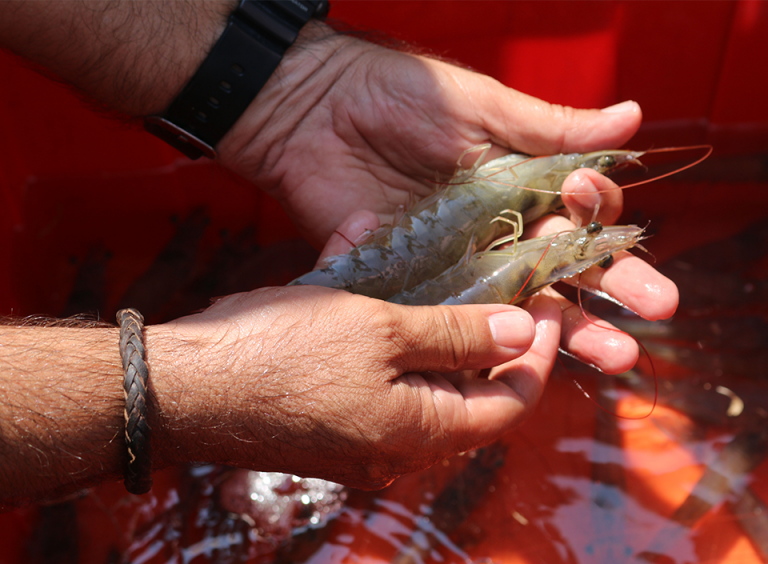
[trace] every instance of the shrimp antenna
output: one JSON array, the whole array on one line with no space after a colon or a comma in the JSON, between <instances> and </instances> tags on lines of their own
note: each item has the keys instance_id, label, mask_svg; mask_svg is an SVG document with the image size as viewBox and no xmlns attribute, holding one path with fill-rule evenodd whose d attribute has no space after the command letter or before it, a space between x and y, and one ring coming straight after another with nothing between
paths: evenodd
<instances>
[{"instance_id":1,"label":"shrimp antenna","mask_svg":"<svg viewBox=\"0 0 768 564\"><path fill-rule=\"evenodd\" d=\"M352 248L356 247L356 244L352 241L340 231L335 229L334 234L338 235L348 243Z\"/></svg>"},{"instance_id":2,"label":"shrimp antenna","mask_svg":"<svg viewBox=\"0 0 768 564\"><path fill-rule=\"evenodd\" d=\"M679 168L648 179L620 186L606 191L617 190L621 190L645 184L668 177L686 170L701 163L710 156L713 151L712 145L694 145L692 146L658 148L636 153L636 156L659 153L665 153L692 150L706 149L705 154L694 161ZM485 175L483 179L495 182L502 186L506 186L534 192L549 194L562 194L562 191L551 191L551 190L518 185L507 181L495 180L494 176L501 173L504 169ZM545 156L534 156L512 166L519 166L529 161L547 157ZM633 158L632 162L646 169L647 171L647 166L641 162L638 158ZM462 178L455 182L452 179L448 184L456 183L460 184L465 182L468 178Z\"/></svg>"},{"instance_id":3,"label":"shrimp antenna","mask_svg":"<svg viewBox=\"0 0 768 564\"><path fill-rule=\"evenodd\" d=\"M662 179L684 171L702 162L708 158L713 151L713 145L696 145L684 147L669 147L647 150L644 154L667 153L688 150L706 149L705 154L698 159L677 169L671 171L652 178L621 186L620 189L623 189L638 186Z\"/></svg>"}]
</instances>

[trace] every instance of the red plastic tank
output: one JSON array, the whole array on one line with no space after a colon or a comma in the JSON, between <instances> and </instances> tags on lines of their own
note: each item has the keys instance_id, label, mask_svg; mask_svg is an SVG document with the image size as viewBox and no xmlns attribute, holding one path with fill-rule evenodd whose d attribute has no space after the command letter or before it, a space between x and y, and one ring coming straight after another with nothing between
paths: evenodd
<instances>
[{"instance_id":1,"label":"red plastic tank","mask_svg":"<svg viewBox=\"0 0 768 564\"><path fill-rule=\"evenodd\" d=\"M88 106L72 89L45 78L10 54L0 55L0 315L70 315L89 311L109 320L127 299L156 322L204 307L212 296L267 285L282 284L311 267L316 253L300 237L275 201L208 160L192 162L137 127L124 125ZM600 108L631 98L643 107L644 124L631 149L707 143L715 147L711 159L687 175L626 192L626 221L650 222L656 235L647 244L661 264L687 250L726 240L768 217L768 78L768 3L757 0L686 2L333 1L331 16L353 26L375 29L492 76L508 86L557 104ZM528 471L508 459L488 485L500 493L484 499L454 532L463 549L443 543L427 561L491 558L496 562L617 562L626 546L603 538L589 494L603 480L586 461L563 453L559 439L571 433L598 449L606 443L599 430L616 428L613 447L625 450L625 462L648 456L666 457L663 476L632 466L623 490L635 504L615 518L631 523L624 532L637 552L654 543L653 531L631 529L648 511L671 516L709 463L647 422L633 426L605 422L567 380L554 381L534 422L503 443L522 452ZM720 505L678 539L676 558L699 557L720 562L759 562L766 554L736 525L733 506ZM116 554L107 541L117 534L104 523L103 507L118 507L123 492L114 484L73 506L80 514L80 562L104 562ZM33 547L41 522L57 523L50 509L31 507L0 516L0 564L40 561ZM558 465L569 471L576 498L570 529L530 515L564 501L538 489L540 476ZM335 536L352 535L359 550L345 553L351 559L391 559L397 551L354 526L336 523ZM380 498L405 502L412 494L449 483L451 469L404 479ZM118 226L127 210L140 216L139 237L125 239ZM157 479L157 500L170 500L179 478L172 472ZM768 499L765 463L748 476L759 499ZM633 413L648 406L640 400L628 400L615 405L616 413ZM748 266L754 280L765 280L768 259ZM679 429L681 414L660 408L666 422ZM128 522L132 517L115 510L111 517ZM450 469L465 468L466 461L451 461ZM726 440L709 426L701 432ZM516 549L504 539L515 532ZM717 445L705 451L712 461Z\"/></svg>"}]
</instances>

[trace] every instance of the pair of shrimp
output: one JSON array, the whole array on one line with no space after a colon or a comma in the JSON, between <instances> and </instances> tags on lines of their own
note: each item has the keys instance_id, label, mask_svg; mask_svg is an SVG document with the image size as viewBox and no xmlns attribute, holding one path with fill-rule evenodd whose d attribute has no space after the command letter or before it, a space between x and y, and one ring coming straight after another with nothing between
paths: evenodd
<instances>
[{"instance_id":1,"label":"pair of shrimp","mask_svg":"<svg viewBox=\"0 0 768 564\"><path fill-rule=\"evenodd\" d=\"M635 186L682 171L706 159L712 151L711 145L683 148L662 148L642 152L614 150L535 157L519 154L511 154L464 171L460 169L444 189L421 201L392 225L384 226L374 232L361 244L347 253L325 259L324 266L293 281L290 285L320 285L396 302L413 304L518 302L545 286L578 273L595 264L605 265L613 253L630 248L642 239L643 229L633 226L603 228L597 222L569 233L517 243L517 239L522 233L522 225L563 206L560 190L566 177L577 168L590 168L606 175L630 163L641 164L638 157L650 153L668 153L682 150L707 150L703 156L681 168L631 185ZM511 251L489 251L472 256L476 248L484 248L514 232L515 249ZM466 151L462 156L482 148L480 163L490 146L480 146ZM510 220L507 214L515 216L517 221Z\"/></svg>"},{"instance_id":2,"label":"pair of shrimp","mask_svg":"<svg viewBox=\"0 0 768 564\"><path fill-rule=\"evenodd\" d=\"M404 214L396 224L384 226L372 233L364 242L347 253L326 258L323 267L295 280L288 285L317 285L341 289L375 298L385 299L435 277L476 249L485 249L493 242L516 231L521 232L521 223L528 223L562 206L561 188L566 177L578 168L591 168L605 175L628 163L637 163L641 152L611 150L582 154L565 154L537 157L519 154L511 154L465 171L460 171L445 188L422 200ZM486 153L490 146L480 146L464 153L481 149ZM505 214L519 216L517 221L510 220Z\"/></svg>"}]
</instances>

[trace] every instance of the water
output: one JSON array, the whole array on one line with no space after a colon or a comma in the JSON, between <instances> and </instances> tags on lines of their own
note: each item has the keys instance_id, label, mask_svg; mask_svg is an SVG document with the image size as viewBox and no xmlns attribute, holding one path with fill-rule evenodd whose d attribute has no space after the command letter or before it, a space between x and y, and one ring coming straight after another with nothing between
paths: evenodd
<instances>
[{"instance_id":1,"label":"water","mask_svg":"<svg viewBox=\"0 0 768 564\"><path fill-rule=\"evenodd\" d=\"M643 358L631 374L608 378L569 361L556 370L532 419L494 445L450 459L424 472L403 477L387 489L372 493L346 490L330 484L212 466L175 469L156 474L152 494L141 498L126 494L121 484L108 484L56 505L26 508L0 516L0 562L147 563L305 562L310 563L527 563L704 562L747 563L768 561L768 431L768 311L766 297L768 221L757 221L746 227L717 222L717 234L700 233L669 210L651 218L658 235L647 244L661 260L660 269L679 283L682 306L672 321L651 324L598 299L589 301L591 309L641 339L652 356L659 384L658 405L648 418L635 419L651 412L654 386L652 365ZM578 392L574 379L587 389L604 410Z\"/></svg>"}]
</instances>

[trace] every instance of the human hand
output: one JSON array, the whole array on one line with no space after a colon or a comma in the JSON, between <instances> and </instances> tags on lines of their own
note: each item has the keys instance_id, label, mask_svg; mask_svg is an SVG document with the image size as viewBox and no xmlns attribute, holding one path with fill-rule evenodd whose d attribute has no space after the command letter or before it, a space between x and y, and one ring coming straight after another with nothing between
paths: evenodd
<instances>
[{"instance_id":1,"label":"human hand","mask_svg":"<svg viewBox=\"0 0 768 564\"><path fill-rule=\"evenodd\" d=\"M458 156L466 149L488 141L494 143L487 160L512 151L539 154L595 150L619 146L632 136L642 120L639 106L633 102L603 111L574 109L549 104L506 87L488 77L437 60L395 51L331 32L322 24L311 24L303 34L305 41L287 54L274 80L269 83L217 148L224 164L269 192L280 201L300 230L317 246L323 246L335 229L353 212L363 209L375 212L381 222L388 222L396 208L432 191L436 171L446 176L453 172ZM471 164L476 155L468 155L464 166Z\"/></svg>"},{"instance_id":2,"label":"human hand","mask_svg":"<svg viewBox=\"0 0 768 564\"><path fill-rule=\"evenodd\" d=\"M425 468L450 455L493 441L528 415L541 393L558 345L560 309L550 298L540 297L530 305L530 315L511 305L406 307L320 287L266 288L224 298L202 313L146 330L147 348L155 389L154 441L158 467L197 460L318 477L361 488L382 487L401 474ZM463 380L438 374L500 365L526 353L535 335L531 351L534 357L514 378ZM510 316L493 333L488 319L499 313Z\"/></svg>"}]
</instances>

